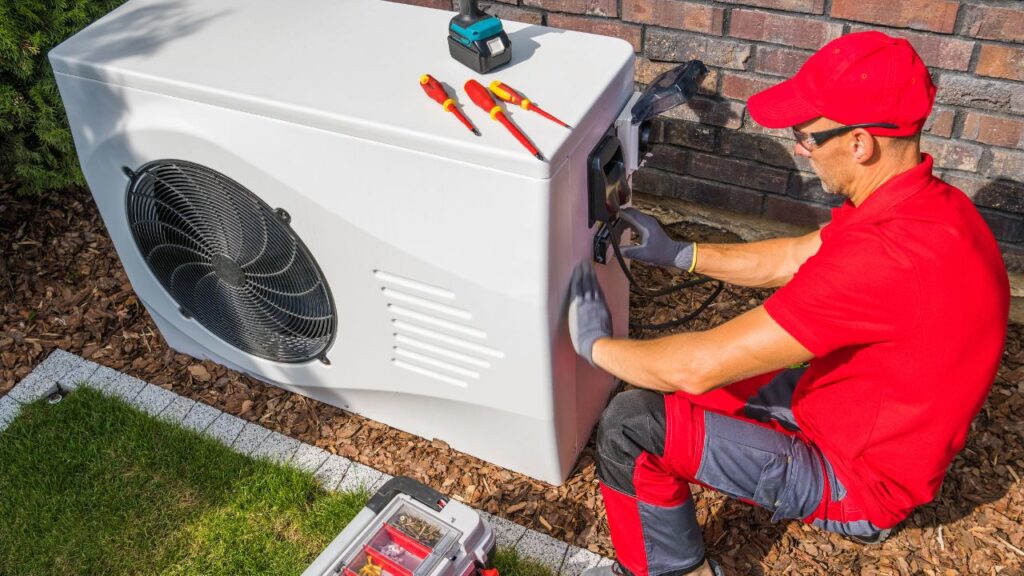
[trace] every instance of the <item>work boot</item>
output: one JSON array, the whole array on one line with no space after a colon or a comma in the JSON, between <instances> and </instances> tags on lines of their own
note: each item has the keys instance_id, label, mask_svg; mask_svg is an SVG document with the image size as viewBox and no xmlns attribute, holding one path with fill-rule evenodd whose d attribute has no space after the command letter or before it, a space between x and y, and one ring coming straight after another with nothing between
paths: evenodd
<instances>
[{"instance_id":1,"label":"work boot","mask_svg":"<svg viewBox=\"0 0 1024 576\"><path fill-rule=\"evenodd\" d=\"M607 565L593 567L582 572L580 576L631 576L629 572L617 562Z\"/></svg>"},{"instance_id":2,"label":"work boot","mask_svg":"<svg viewBox=\"0 0 1024 576\"><path fill-rule=\"evenodd\" d=\"M631 576L629 572L616 561L609 565L600 566L588 569L583 572L580 576ZM708 557L706 561L714 576L724 576L724 572L719 564Z\"/></svg>"}]
</instances>

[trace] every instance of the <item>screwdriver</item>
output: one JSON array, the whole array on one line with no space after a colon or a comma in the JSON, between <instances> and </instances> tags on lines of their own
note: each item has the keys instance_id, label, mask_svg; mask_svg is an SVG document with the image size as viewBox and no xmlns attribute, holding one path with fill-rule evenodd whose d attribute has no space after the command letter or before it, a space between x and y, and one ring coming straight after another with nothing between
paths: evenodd
<instances>
[{"instance_id":1,"label":"screwdriver","mask_svg":"<svg viewBox=\"0 0 1024 576\"><path fill-rule=\"evenodd\" d=\"M558 124L571 129L571 126L560 120L537 106L507 85L495 79L489 86L490 90L500 99L511 104L519 106L525 110L533 111Z\"/></svg>"},{"instance_id":2,"label":"screwdriver","mask_svg":"<svg viewBox=\"0 0 1024 576\"><path fill-rule=\"evenodd\" d=\"M519 128L508 119L502 109L494 100L486 88L475 80L471 79L466 82L464 87L473 102L479 107L487 112L493 119L502 123L523 146L532 154L537 158L544 161L544 157L522 132Z\"/></svg>"},{"instance_id":3,"label":"screwdriver","mask_svg":"<svg viewBox=\"0 0 1024 576\"><path fill-rule=\"evenodd\" d=\"M450 97L442 84L428 74L424 74L420 79L420 84L427 95L442 105L444 110L452 113L469 129L478 136L481 136L480 132L471 122L459 109L455 104L455 100Z\"/></svg>"}]
</instances>

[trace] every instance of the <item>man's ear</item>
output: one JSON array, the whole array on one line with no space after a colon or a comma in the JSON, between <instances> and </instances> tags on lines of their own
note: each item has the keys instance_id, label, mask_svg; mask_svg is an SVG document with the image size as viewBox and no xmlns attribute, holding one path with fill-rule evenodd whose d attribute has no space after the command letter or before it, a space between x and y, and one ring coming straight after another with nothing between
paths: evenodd
<instances>
[{"instance_id":1,"label":"man's ear","mask_svg":"<svg viewBox=\"0 0 1024 576\"><path fill-rule=\"evenodd\" d=\"M852 133L851 146L851 152L855 161L861 164L865 164L871 160L875 154L876 150L876 142L873 136L864 129L857 129Z\"/></svg>"}]
</instances>

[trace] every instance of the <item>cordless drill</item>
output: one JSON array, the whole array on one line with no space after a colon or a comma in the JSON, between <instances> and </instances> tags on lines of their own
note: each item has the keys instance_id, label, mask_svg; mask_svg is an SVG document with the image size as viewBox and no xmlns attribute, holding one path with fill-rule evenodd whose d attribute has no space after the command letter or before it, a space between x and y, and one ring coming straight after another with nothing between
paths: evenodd
<instances>
[{"instance_id":1,"label":"cordless drill","mask_svg":"<svg viewBox=\"0 0 1024 576\"><path fill-rule=\"evenodd\" d=\"M453 58L481 74L486 73L509 62L511 58L511 48L509 39L499 18L482 12L478 7L477 0L460 0L460 13L450 20L448 41L450 53Z\"/></svg>"}]
</instances>

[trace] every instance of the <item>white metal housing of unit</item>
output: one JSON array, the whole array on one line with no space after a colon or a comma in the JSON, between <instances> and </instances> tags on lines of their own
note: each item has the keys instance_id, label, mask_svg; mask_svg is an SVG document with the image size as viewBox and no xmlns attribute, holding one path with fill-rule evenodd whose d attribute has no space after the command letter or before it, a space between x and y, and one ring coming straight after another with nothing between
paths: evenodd
<instances>
[{"instance_id":1,"label":"white metal housing of unit","mask_svg":"<svg viewBox=\"0 0 1024 576\"><path fill-rule=\"evenodd\" d=\"M576 357L569 340L565 317L568 280L576 263L591 258L594 229L588 223L586 158L633 94L634 55L630 44L612 38L506 22L514 54L512 64L482 77L449 58L445 39L450 12L373 0L131 0L49 53L84 173L132 285L171 347L196 358L207 358L264 381L349 410L545 481L559 484L570 472L614 386L613 378ZM469 100L461 86L469 79L503 80L575 127L570 131L528 111L509 108L508 113L551 161L540 162ZM483 135L476 137L423 93L417 81L426 72L447 84ZM629 289L615 265L597 267L619 336L626 332Z\"/></svg>"}]
</instances>

